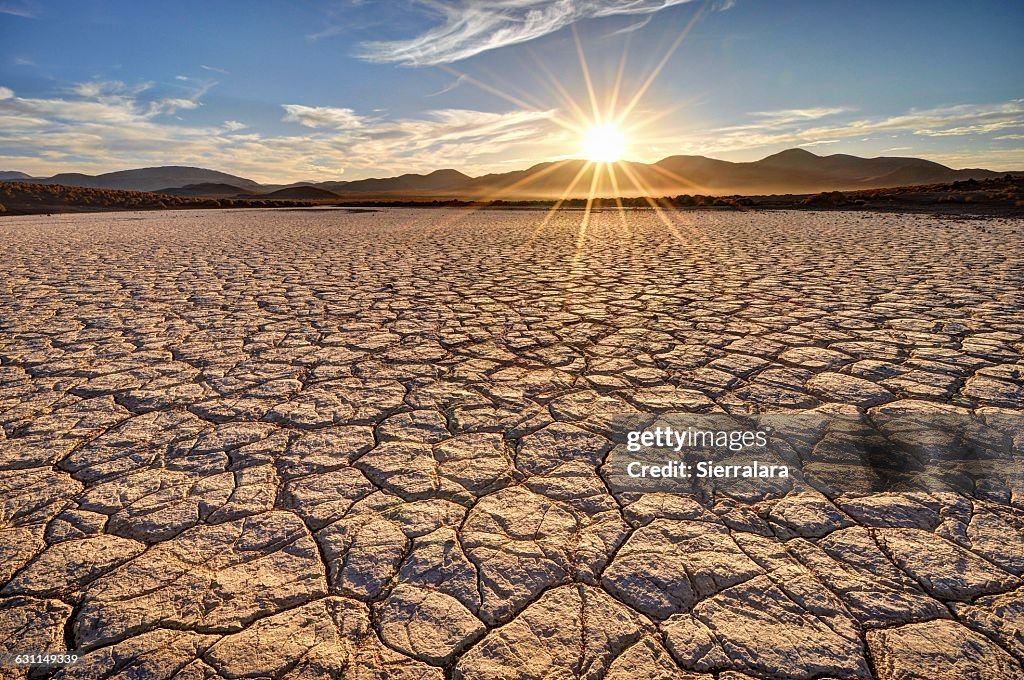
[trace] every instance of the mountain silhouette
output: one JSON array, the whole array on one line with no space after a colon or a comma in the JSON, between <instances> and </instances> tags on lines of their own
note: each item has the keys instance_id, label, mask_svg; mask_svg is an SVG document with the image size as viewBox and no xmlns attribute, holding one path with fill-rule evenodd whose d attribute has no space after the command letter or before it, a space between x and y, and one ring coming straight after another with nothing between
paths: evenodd
<instances>
[{"instance_id":1,"label":"mountain silhouette","mask_svg":"<svg viewBox=\"0 0 1024 680\"><path fill-rule=\"evenodd\" d=\"M265 199L313 200L338 199L339 195L322 188L313 186L293 186L280 189L267 193L258 194L258 198Z\"/></svg>"},{"instance_id":2,"label":"mountain silhouette","mask_svg":"<svg viewBox=\"0 0 1024 680\"><path fill-rule=\"evenodd\" d=\"M259 189L260 185L255 181L217 171L194 167L176 166L161 166L112 172L98 175L90 175L78 173L63 173L45 178L32 178L32 182L40 184L56 184L89 188L130 190L139 191L154 191L164 188L182 187L190 184L213 183L225 183L240 187L245 190Z\"/></svg>"},{"instance_id":3,"label":"mountain silhouette","mask_svg":"<svg viewBox=\"0 0 1024 680\"><path fill-rule=\"evenodd\" d=\"M206 182L204 183L190 184L180 187L165 187L154 191L158 193L186 197L219 198L231 198L243 195L250 195L254 193L252 189L247 189L231 184Z\"/></svg>"},{"instance_id":4,"label":"mountain silhouette","mask_svg":"<svg viewBox=\"0 0 1024 680\"><path fill-rule=\"evenodd\" d=\"M983 169L953 169L932 161L909 157L864 158L846 154L820 156L803 149L789 149L752 162L733 162L692 155L674 155L651 164L624 161L608 166L573 160L540 163L522 170L471 177L453 169L442 169L426 174L405 174L394 177L268 185L221 172L199 168L171 166L127 170L96 175L66 173L27 181L80 187L156 191L178 195L216 198L251 194L269 198L324 199L337 197L503 199L519 199L587 196L591 191L600 196L655 196L687 194L721 195L740 194L795 194L892 187L991 178L1005 174ZM26 180L23 172L7 171L0 175L0 181Z\"/></svg>"},{"instance_id":5,"label":"mountain silhouette","mask_svg":"<svg viewBox=\"0 0 1024 680\"><path fill-rule=\"evenodd\" d=\"M429 192L442 191L464 187L472 178L456 170L450 169L440 169L425 175L419 174L406 174L389 178L372 178L361 180L315 183L314 186L337 193L392 192L396 191L407 192Z\"/></svg>"}]
</instances>

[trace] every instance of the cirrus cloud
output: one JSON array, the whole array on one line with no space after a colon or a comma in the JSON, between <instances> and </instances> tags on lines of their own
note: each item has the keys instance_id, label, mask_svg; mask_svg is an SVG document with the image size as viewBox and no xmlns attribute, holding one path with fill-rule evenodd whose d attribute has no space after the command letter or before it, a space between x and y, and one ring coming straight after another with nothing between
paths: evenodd
<instances>
[{"instance_id":1,"label":"cirrus cloud","mask_svg":"<svg viewBox=\"0 0 1024 680\"><path fill-rule=\"evenodd\" d=\"M364 42L356 55L369 61L414 66L425 66L452 63L497 48L527 42L559 30L582 19L627 15L651 14L670 7L689 3L693 0L470 0L443 2L432 0L423 3L443 17L443 23L417 36L404 40Z\"/></svg>"},{"instance_id":2,"label":"cirrus cloud","mask_svg":"<svg viewBox=\"0 0 1024 680\"><path fill-rule=\"evenodd\" d=\"M324 128L349 129L362 127L364 119L349 108L315 107L293 104L287 104L283 106L287 114L281 119L286 122L294 122L309 128Z\"/></svg>"},{"instance_id":3,"label":"cirrus cloud","mask_svg":"<svg viewBox=\"0 0 1024 680\"><path fill-rule=\"evenodd\" d=\"M701 149L701 153L741 150L782 144L801 145L822 144L824 140L861 139L873 135L907 135L921 137L965 137L990 134L998 131L1024 128L1024 99L1015 99L1010 101L979 104L962 104L911 111L893 116L837 119L838 115L854 111L845 107L825 107L751 113L749 122L714 129L709 136L713 141Z\"/></svg>"}]
</instances>

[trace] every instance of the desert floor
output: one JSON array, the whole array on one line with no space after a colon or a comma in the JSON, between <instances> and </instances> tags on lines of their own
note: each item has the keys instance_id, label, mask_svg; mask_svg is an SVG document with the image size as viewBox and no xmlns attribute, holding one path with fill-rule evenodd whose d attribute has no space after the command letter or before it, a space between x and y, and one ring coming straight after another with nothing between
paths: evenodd
<instances>
[{"instance_id":1,"label":"desert floor","mask_svg":"<svg viewBox=\"0 0 1024 680\"><path fill-rule=\"evenodd\" d=\"M77 678L704 678L1021 677L1024 646L1024 498L1013 487L971 496L948 492L826 496L805 491L756 499L613 493L605 474L608 417L625 413L806 410L950 409L986 413L1024 409L1024 219L973 220L858 213L678 213L661 220L654 213L558 213L545 225L539 213L396 210L357 214L320 210L254 210L4 218L0 229L0 650L76 650L82 659L64 674Z\"/></svg>"}]
</instances>

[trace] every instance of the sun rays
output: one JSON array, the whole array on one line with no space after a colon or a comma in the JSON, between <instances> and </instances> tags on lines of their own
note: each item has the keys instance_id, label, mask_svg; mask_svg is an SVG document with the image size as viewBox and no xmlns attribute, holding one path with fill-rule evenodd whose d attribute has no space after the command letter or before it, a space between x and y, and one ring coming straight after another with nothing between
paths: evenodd
<instances>
[{"instance_id":1,"label":"sun rays","mask_svg":"<svg viewBox=\"0 0 1024 680\"><path fill-rule=\"evenodd\" d=\"M567 169L575 170L570 177L566 173L559 196L519 248L529 248L545 231L568 200L584 198L565 282L563 309L568 309L574 288L587 272L586 259L587 237L595 211L609 209L618 210L625 233L631 232L622 198L628 195L642 196L657 219L663 223L668 237L680 241L701 238L692 225L682 224L687 234L680 232L680 226L655 197L657 189L626 160L631 150L644 143L652 143L644 130L672 111L640 111L639 104L705 12L707 3L697 9L657 62L630 87L626 77L630 39L626 40L610 88L599 90L592 77L583 43L574 27L572 33L585 99L574 98L569 87L555 76L548 64L534 54L535 72L544 87L530 91L498 78L476 78L449 66L440 67L468 83L526 110L549 113L551 121L564 133L563 139L576 139L577 152L553 163L539 172L526 175L512 185L500 187L476 197L477 207L453 216L452 223L493 200L509 196L514 192L525 194L535 190L541 177L556 176ZM664 168L651 166L661 176L683 185L696 187L695 183Z\"/></svg>"},{"instance_id":2,"label":"sun rays","mask_svg":"<svg viewBox=\"0 0 1024 680\"><path fill-rule=\"evenodd\" d=\"M555 93L568 103L573 119L563 125L581 140L583 156L586 160L564 193L551 209L536 231L542 229L573 191L582 178L589 172L591 179L585 205L578 228L563 308L567 310L572 286L581 274L581 263L585 253L587 232L590 225L595 203L604 206L597 193L605 177L625 229L629 229L622 200L619 173L643 196L673 238L683 240L678 227L651 196L654 192L641 175L633 171L625 159L630 141L659 113L647 120L637 119L633 114L642 99L705 11L706 5L699 8L671 44L662 57L627 99L623 97L629 41L626 41L616 72L614 84L601 100L594 85L583 45L574 26L572 32L589 106L570 100L565 87L555 81ZM549 70L545 69L548 77L554 80ZM660 169L666 174L674 175L667 170ZM679 177L685 184L693 184Z\"/></svg>"}]
</instances>

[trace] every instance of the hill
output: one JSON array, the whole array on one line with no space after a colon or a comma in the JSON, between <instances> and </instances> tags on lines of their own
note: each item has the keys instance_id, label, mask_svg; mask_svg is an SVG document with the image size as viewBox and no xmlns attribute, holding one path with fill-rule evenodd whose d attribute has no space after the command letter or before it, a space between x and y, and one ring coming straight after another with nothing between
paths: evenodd
<instances>
[{"instance_id":1,"label":"hill","mask_svg":"<svg viewBox=\"0 0 1024 680\"><path fill-rule=\"evenodd\" d=\"M25 173L17 171L0 171L0 181L17 181L30 180L31 176Z\"/></svg>"},{"instance_id":2,"label":"hill","mask_svg":"<svg viewBox=\"0 0 1024 680\"><path fill-rule=\"evenodd\" d=\"M338 194L313 186L297 186L280 189L272 192L252 196L255 198L268 199L313 200L324 200L339 199Z\"/></svg>"},{"instance_id":3,"label":"hill","mask_svg":"<svg viewBox=\"0 0 1024 680\"><path fill-rule=\"evenodd\" d=\"M252 195L253 191L230 184L220 183L201 183L186 185L182 187L172 187L160 189L155 192L168 195L209 198L229 198Z\"/></svg>"},{"instance_id":4,"label":"hill","mask_svg":"<svg viewBox=\"0 0 1024 680\"><path fill-rule=\"evenodd\" d=\"M452 169L442 169L426 174L406 174L389 178L373 178L361 180L316 183L315 186L338 194L361 193L403 193L407 195L424 194L461 190L474 178Z\"/></svg>"},{"instance_id":5,"label":"hill","mask_svg":"<svg viewBox=\"0 0 1024 680\"><path fill-rule=\"evenodd\" d=\"M317 205L310 201L249 199L223 199L201 198L122 190L100 189L20 182L5 182L0 185L0 214L15 215L79 212L100 212L120 210L149 210L215 208L307 207Z\"/></svg>"},{"instance_id":6,"label":"hill","mask_svg":"<svg viewBox=\"0 0 1024 680\"><path fill-rule=\"evenodd\" d=\"M153 191L165 188L181 187L192 184L211 183L225 183L240 187L246 190L259 189L260 185L255 181L221 172L200 168L180 166L162 166L119 171L95 175L76 173L63 173L45 178L33 178L31 182L39 184L71 186L101 189L114 189L138 191Z\"/></svg>"}]
</instances>

